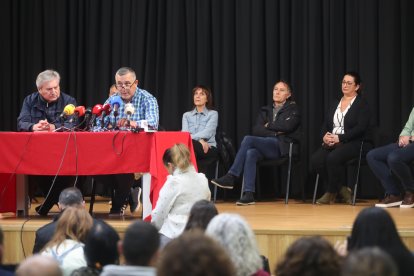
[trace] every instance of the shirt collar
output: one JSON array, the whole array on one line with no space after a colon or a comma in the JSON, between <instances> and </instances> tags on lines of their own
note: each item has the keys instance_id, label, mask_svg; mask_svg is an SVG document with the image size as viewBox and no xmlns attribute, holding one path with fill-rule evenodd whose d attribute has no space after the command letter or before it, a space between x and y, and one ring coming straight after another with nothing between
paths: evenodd
<instances>
[{"instance_id":1,"label":"shirt collar","mask_svg":"<svg viewBox=\"0 0 414 276\"><path fill-rule=\"evenodd\" d=\"M207 115L209 110L208 111L207 107L204 107L202 112L197 112L197 108L195 108L191 111L191 115L195 115L200 114Z\"/></svg>"}]
</instances>

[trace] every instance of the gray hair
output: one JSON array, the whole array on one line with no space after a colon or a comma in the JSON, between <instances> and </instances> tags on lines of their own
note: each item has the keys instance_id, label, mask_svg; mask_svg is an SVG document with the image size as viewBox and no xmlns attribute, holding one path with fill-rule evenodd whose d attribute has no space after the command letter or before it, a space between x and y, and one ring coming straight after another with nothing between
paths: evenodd
<instances>
[{"instance_id":1,"label":"gray hair","mask_svg":"<svg viewBox=\"0 0 414 276\"><path fill-rule=\"evenodd\" d=\"M74 187L70 187L65 189L60 193L59 200L59 204L63 205L66 207L80 205L83 203L83 197L81 192L78 188Z\"/></svg>"},{"instance_id":2,"label":"gray hair","mask_svg":"<svg viewBox=\"0 0 414 276\"><path fill-rule=\"evenodd\" d=\"M45 82L48 82L55 79L57 79L60 83L60 76L58 72L54 70L49 70L46 70L40 73L39 74L36 79L36 85L39 90Z\"/></svg>"},{"instance_id":3,"label":"gray hair","mask_svg":"<svg viewBox=\"0 0 414 276\"><path fill-rule=\"evenodd\" d=\"M117 70L116 75L121 76L125 75L129 73L131 73L136 80L136 74L134 70L132 68L128 67L121 67L121 68Z\"/></svg>"},{"instance_id":4,"label":"gray hair","mask_svg":"<svg viewBox=\"0 0 414 276\"><path fill-rule=\"evenodd\" d=\"M252 275L264 267L256 244L256 240L253 231L247 223L241 216L236 214L223 213L214 217L210 222L205 233L217 241L225 248L237 270L237 275L239 276Z\"/></svg>"}]
</instances>

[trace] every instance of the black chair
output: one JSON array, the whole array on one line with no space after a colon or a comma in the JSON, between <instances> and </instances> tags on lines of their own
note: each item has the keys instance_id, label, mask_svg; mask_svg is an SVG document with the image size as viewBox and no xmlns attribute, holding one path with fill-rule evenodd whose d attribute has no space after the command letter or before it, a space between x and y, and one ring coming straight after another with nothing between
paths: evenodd
<instances>
[{"instance_id":1,"label":"black chair","mask_svg":"<svg viewBox=\"0 0 414 276\"><path fill-rule=\"evenodd\" d=\"M363 153L364 141L362 141L360 147L359 156L350 160L346 163L346 167L348 168L356 165L357 170L356 175L356 177L353 190L353 194L352 205L355 205L356 199L356 194L359 182L361 163L366 161L364 157L366 156ZM320 174L319 176L319 172L316 177L315 185L314 189L312 205L316 203L316 197Z\"/></svg>"},{"instance_id":2,"label":"black chair","mask_svg":"<svg viewBox=\"0 0 414 276\"><path fill-rule=\"evenodd\" d=\"M299 159L294 159L292 154L294 142L290 142L289 147L289 153L287 156L277 159L267 159L257 162L256 167L257 165L256 176L256 187L259 200L261 196L260 183L260 168L263 167L269 167L269 166L277 168L281 166L286 164L288 165L286 185L286 189L285 204L288 204L289 194L290 190L291 176L293 162L299 161ZM241 198L244 191L244 180L243 178L241 192ZM302 196L304 200L304 188L302 184L301 185Z\"/></svg>"}]
</instances>

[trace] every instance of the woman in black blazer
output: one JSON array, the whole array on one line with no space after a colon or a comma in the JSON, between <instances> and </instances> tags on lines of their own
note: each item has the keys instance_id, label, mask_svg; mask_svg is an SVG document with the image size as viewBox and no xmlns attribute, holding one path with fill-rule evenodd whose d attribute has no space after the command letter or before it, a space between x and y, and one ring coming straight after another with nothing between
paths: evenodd
<instances>
[{"instance_id":1,"label":"woman in black blazer","mask_svg":"<svg viewBox=\"0 0 414 276\"><path fill-rule=\"evenodd\" d=\"M311 156L311 164L313 171L320 173L320 174L327 184L327 190L323 196L316 201L319 204L329 204L334 203L338 194L346 203L351 204L352 202L351 190L346 186L346 162L359 156L359 152L361 143L368 131L370 120L370 111L366 100L360 95L361 81L360 76L354 72L349 72L344 75L342 82L342 89L343 95L339 102L334 103L325 117L325 121L322 127L322 146Z\"/></svg>"}]
</instances>

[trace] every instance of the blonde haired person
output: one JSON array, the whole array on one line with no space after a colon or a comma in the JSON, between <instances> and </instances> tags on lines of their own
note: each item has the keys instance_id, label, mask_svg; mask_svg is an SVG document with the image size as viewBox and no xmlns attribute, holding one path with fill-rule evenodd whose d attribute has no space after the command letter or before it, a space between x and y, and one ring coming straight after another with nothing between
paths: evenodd
<instances>
[{"instance_id":1,"label":"blonde haired person","mask_svg":"<svg viewBox=\"0 0 414 276\"><path fill-rule=\"evenodd\" d=\"M208 185L208 181L204 174L197 173L191 162L189 149L183 144L176 144L164 152L163 159L164 165L170 174L160 191L158 200L154 210L152 212L152 222L159 231L161 240L161 248L169 241L182 233L187 222L191 208L196 201L204 199L210 200L211 194Z\"/></svg>"},{"instance_id":2,"label":"blonde haired person","mask_svg":"<svg viewBox=\"0 0 414 276\"><path fill-rule=\"evenodd\" d=\"M64 275L71 275L72 271L76 269L87 265L84 255L84 242L90 229L92 228L93 220L89 213L84 208L66 207L57 223L55 232L52 238L45 246L40 255L50 256L56 260L57 260L62 270Z\"/></svg>"}]
</instances>

